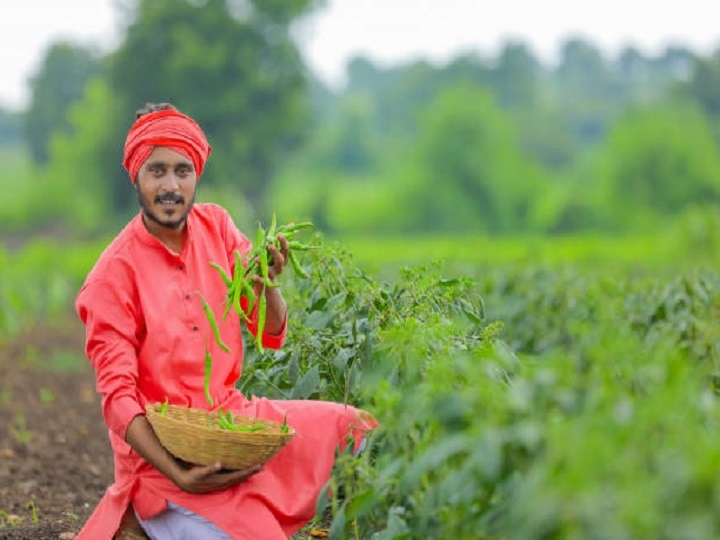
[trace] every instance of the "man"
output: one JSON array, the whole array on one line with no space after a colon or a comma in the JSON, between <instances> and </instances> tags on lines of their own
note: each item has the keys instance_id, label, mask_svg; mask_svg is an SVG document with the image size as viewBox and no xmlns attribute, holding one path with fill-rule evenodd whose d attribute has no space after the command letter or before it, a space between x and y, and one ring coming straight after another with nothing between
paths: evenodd
<instances>
[{"instance_id":1,"label":"man","mask_svg":"<svg viewBox=\"0 0 720 540\"><path fill-rule=\"evenodd\" d=\"M221 338L230 348L229 354L216 345L198 290L211 306L221 306L227 289L209 262L215 262L232 274L236 248L247 258L252 243L237 229L227 211L215 204L194 204L196 186L212 149L198 123L168 104L149 105L139 111L125 142L124 164L137 192L140 210L100 256L77 296L76 309L86 328L86 353L93 366L115 460L115 480L77 538L82 539L112 539L126 514L135 516L150 537L163 539L190 538L276 539L289 537L312 518L317 495L330 476L336 448L353 435L357 445L376 422L369 413L335 403L312 401L275 401L254 397L248 400L234 387L242 368L243 346L238 315L231 309L226 321L220 323ZM226 473L219 462L209 466L185 466L164 450L145 416L145 404L167 401L173 405L209 409L204 393L204 356L207 345L213 359L210 387L215 409L231 410L237 414L282 421L285 416L297 433L291 442L265 466ZM266 323L261 337L264 347L280 348L286 336L287 307L279 287L264 287L259 279L254 288L256 295L264 294L267 301ZM279 237L280 248L269 247L273 262L268 277L275 282L288 261L288 241ZM258 324L250 322L247 329L256 336Z\"/></svg>"}]
</instances>

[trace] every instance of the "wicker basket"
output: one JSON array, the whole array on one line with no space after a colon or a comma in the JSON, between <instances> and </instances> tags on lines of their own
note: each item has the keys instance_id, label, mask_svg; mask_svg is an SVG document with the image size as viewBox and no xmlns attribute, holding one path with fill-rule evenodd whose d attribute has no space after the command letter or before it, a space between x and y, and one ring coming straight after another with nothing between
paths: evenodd
<instances>
[{"instance_id":1,"label":"wicker basket","mask_svg":"<svg viewBox=\"0 0 720 540\"><path fill-rule=\"evenodd\" d=\"M260 423L267 427L256 431L237 431L220 428L216 423L218 417L217 413L199 409L169 405L163 413L160 403L146 405L147 417L161 443L172 455L186 462L201 465L208 465L219 461L225 469L242 469L253 465L266 463L280 451L293 437L294 431L290 426L285 433L280 423L270 420L233 415L234 423L239 426L247 426Z\"/></svg>"}]
</instances>

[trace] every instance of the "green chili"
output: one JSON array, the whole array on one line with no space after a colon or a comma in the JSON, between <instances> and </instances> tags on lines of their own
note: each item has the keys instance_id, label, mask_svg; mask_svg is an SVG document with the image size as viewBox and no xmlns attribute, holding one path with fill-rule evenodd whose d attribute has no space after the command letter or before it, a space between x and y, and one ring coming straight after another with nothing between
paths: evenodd
<instances>
[{"instance_id":1,"label":"green chili","mask_svg":"<svg viewBox=\"0 0 720 540\"><path fill-rule=\"evenodd\" d=\"M265 245L266 244L265 239L265 232L262 226L258 225L256 247L259 253L260 252L264 251Z\"/></svg>"},{"instance_id":2,"label":"green chili","mask_svg":"<svg viewBox=\"0 0 720 540\"><path fill-rule=\"evenodd\" d=\"M275 238L277 223L276 215L273 211L271 222L271 224L268 230L266 237L270 239L274 239Z\"/></svg>"},{"instance_id":3,"label":"green chili","mask_svg":"<svg viewBox=\"0 0 720 540\"><path fill-rule=\"evenodd\" d=\"M267 428L266 424L260 423L242 426L235 424L232 414L229 410L224 413L219 411L217 422L218 427L222 429L234 431L251 432L259 431Z\"/></svg>"},{"instance_id":4,"label":"green chili","mask_svg":"<svg viewBox=\"0 0 720 540\"><path fill-rule=\"evenodd\" d=\"M197 292L201 299L202 303L203 309L207 317L210 324L216 341L219 346L226 352L230 352L229 348L222 340L220 333L219 327L214 314L211 308L201 293L198 290Z\"/></svg>"},{"instance_id":5,"label":"green chili","mask_svg":"<svg viewBox=\"0 0 720 540\"><path fill-rule=\"evenodd\" d=\"M209 264L218 271L219 274L225 285L229 287L233 281L231 277L227 273L222 266L210 260Z\"/></svg>"},{"instance_id":6,"label":"green chili","mask_svg":"<svg viewBox=\"0 0 720 540\"><path fill-rule=\"evenodd\" d=\"M266 323L267 309L267 288L280 286L269 277L273 260L272 247L282 248L277 236L283 235L287 242L289 260L296 274L303 278L308 278L309 274L300 262L299 257L294 251L306 251L320 247L300 242L296 238L295 233L315 227L311 221L278 225L277 215L273 212L269 227L265 230L259 221L256 242L249 254L247 264L243 264L243 257L238 249L234 249L235 263L231 273L219 264L210 261L211 266L217 270L227 288L222 320L225 321L230 309L234 309L246 324L256 312L257 330L256 342L259 352L263 353L262 337ZM203 308L206 312L217 343L224 350L229 352L229 348L221 341L221 334L212 310L203 298ZM255 276L259 276L262 286L258 297L255 293ZM243 296L248 301L243 305Z\"/></svg>"},{"instance_id":7,"label":"green chili","mask_svg":"<svg viewBox=\"0 0 720 540\"><path fill-rule=\"evenodd\" d=\"M308 278L309 274L303 269L298 260L296 255L295 255L294 251L289 251L289 258L293 268L297 275L303 278Z\"/></svg>"},{"instance_id":8,"label":"green chili","mask_svg":"<svg viewBox=\"0 0 720 540\"><path fill-rule=\"evenodd\" d=\"M267 428L266 424L260 423L256 423L258 424L253 424L245 426L235 426L237 431L252 432L262 430Z\"/></svg>"},{"instance_id":9,"label":"green chili","mask_svg":"<svg viewBox=\"0 0 720 540\"><path fill-rule=\"evenodd\" d=\"M166 396L165 400L161 405L159 410L159 414L164 415L166 414L168 407L168 397Z\"/></svg>"},{"instance_id":10,"label":"green chili","mask_svg":"<svg viewBox=\"0 0 720 540\"><path fill-rule=\"evenodd\" d=\"M218 411L217 425L223 429L233 429L233 424L230 423L226 415L220 407Z\"/></svg>"},{"instance_id":11,"label":"green chili","mask_svg":"<svg viewBox=\"0 0 720 540\"><path fill-rule=\"evenodd\" d=\"M233 278L235 283L239 283L241 278L243 275L243 266L241 252L237 249L234 250L235 258L235 265L234 274Z\"/></svg>"},{"instance_id":12,"label":"green chili","mask_svg":"<svg viewBox=\"0 0 720 540\"><path fill-rule=\"evenodd\" d=\"M255 304L255 294L251 284L249 280L245 280L243 283L243 291L244 295L248 302L247 313L252 314Z\"/></svg>"},{"instance_id":13,"label":"green chili","mask_svg":"<svg viewBox=\"0 0 720 540\"><path fill-rule=\"evenodd\" d=\"M210 392L210 381L212 369L212 358L206 341L206 347L204 363L204 392L205 398L207 402L210 406L213 406L214 402Z\"/></svg>"},{"instance_id":14,"label":"green chili","mask_svg":"<svg viewBox=\"0 0 720 540\"><path fill-rule=\"evenodd\" d=\"M258 304L257 327L256 342L258 351L261 353L265 350L262 344L262 335L264 331L266 314L267 306L267 301L264 289L260 291L260 297L258 298L259 306Z\"/></svg>"},{"instance_id":15,"label":"green chili","mask_svg":"<svg viewBox=\"0 0 720 540\"><path fill-rule=\"evenodd\" d=\"M228 315L232 304L232 295L234 294L234 290L232 286L228 290L225 301L224 302L225 306L223 311L222 318L223 322L226 321Z\"/></svg>"},{"instance_id":16,"label":"green chili","mask_svg":"<svg viewBox=\"0 0 720 540\"><path fill-rule=\"evenodd\" d=\"M289 432L289 427L287 423L287 416L289 411L286 411L286 412L284 416L283 422L280 429L281 429L281 433L285 434Z\"/></svg>"},{"instance_id":17,"label":"green chili","mask_svg":"<svg viewBox=\"0 0 720 540\"><path fill-rule=\"evenodd\" d=\"M293 233L301 230L308 229L313 227L313 223L308 221L293 224L293 223L279 227L277 231L279 233Z\"/></svg>"},{"instance_id":18,"label":"green chili","mask_svg":"<svg viewBox=\"0 0 720 540\"><path fill-rule=\"evenodd\" d=\"M234 309L239 316L247 321L247 316L243 310L241 306L240 300L243 293L244 287L244 282L245 280L243 276L242 283L238 284L238 285L233 292L232 303Z\"/></svg>"},{"instance_id":19,"label":"green chili","mask_svg":"<svg viewBox=\"0 0 720 540\"><path fill-rule=\"evenodd\" d=\"M297 241L290 241L288 242L288 246L291 250L300 251L308 251L315 248L315 246L311 246L306 244L301 243Z\"/></svg>"},{"instance_id":20,"label":"green chili","mask_svg":"<svg viewBox=\"0 0 720 540\"><path fill-rule=\"evenodd\" d=\"M230 412L229 410L224 412L224 420L226 424L231 426L235 426L234 420L231 410Z\"/></svg>"},{"instance_id":21,"label":"green chili","mask_svg":"<svg viewBox=\"0 0 720 540\"><path fill-rule=\"evenodd\" d=\"M225 321L230 310L234 304L235 296L240 286L240 283L243 278L243 267L239 250L235 249L234 251L235 257L235 265L233 275L232 277L226 293L225 306L223 313L223 321Z\"/></svg>"},{"instance_id":22,"label":"green chili","mask_svg":"<svg viewBox=\"0 0 720 540\"><path fill-rule=\"evenodd\" d=\"M261 273L263 280L264 284L269 287L276 287L279 285L271 281L269 277L269 267L268 263L267 250L265 250L260 253L260 263Z\"/></svg>"}]
</instances>

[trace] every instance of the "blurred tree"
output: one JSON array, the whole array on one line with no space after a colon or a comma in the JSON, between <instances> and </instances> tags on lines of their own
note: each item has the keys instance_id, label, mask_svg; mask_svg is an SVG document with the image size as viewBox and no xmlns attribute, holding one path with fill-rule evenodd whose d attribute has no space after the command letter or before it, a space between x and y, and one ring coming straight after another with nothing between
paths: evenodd
<instances>
[{"instance_id":1,"label":"blurred tree","mask_svg":"<svg viewBox=\"0 0 720 540\"><path fill-rule=\"evenodd\" d=\"M68 111L72 105L81 100L87 82L100 71L100 61L93 51L80 45L69 43L57 43L50 46L46 53L39 71L30 81L31 93L31 103L25 115L25 135L31 156L36 163L45 164L48 160L49 141L53 134L59 131L67 133L70 128L70 123L67 117Z\"/></svg>"},{"instance_id":2,"label":"blurred tree","mask_svg":"<svg viewBox=\"0 0 720 540\"><path fill-rule=\"evenodd\" d=\"M360 94L373 103L375 131L382 136L398 139L407 140L407 135L417 133L420 113L431 104L440 92L448 85L456 84L462 81L476 83L489 82L489 71L475 55L462 55L455 58L446 67L437 67L424 60L420 60L387 68L380 68L364 57L355 57L348 64L348 84L342 98L354 99Z\"/></svg>"},{"instance_id":3,"label":"blurred tree","mask_svg":"<svg viewBox=\"0 0 720 540\"><path fill-rule=\"evenodd\" d=\"M704 112L715 121L720 120L720 49L707 58L697 57L693 63L687 81L679 84L679 88L682 94L688 96L697 102Z\"/></svg>"},{"instance_id":4,"label":"blurred tree","mask_svg":"<svg viewBox=\"0 0 720 540\"><path fill-rule=\"evenodd\" d=\"M666 47L662 54L658 58L651 62L657 72L666 74L667 78L674 80L685 80L690 76L695 62L699 57L687 47L683 46L673 46Z\"/></svg>"},{"instance_id":5,"label":"blurred tree","mask_svg":"<svg viewBox=\"0 0 720 540\"><path fill-rule=\"evenodd\" d=\"M378 158L379 150L377 140L377 133L373 131L372 102L367 96L359 96L344 100L340 109L334 117L327 122L326 126L311 143L310 152L317 167L324 169L341 170L352 174L365 173L371 170Z\"/></svg>"},{"instance_id":6,"label":"blurred tree","mask_svg":"<svg viewBox=\"0 0 720 540\"><path fill-rule=\"evenodd\" d=\"M556 71L556 76L558 80L563 82L568 94L580 98L584 96L599 98L603 98L607 89L608 71L603 57L599 49L590 42L579 38L571 38L564 41L561 48L561 59Z\"/></svg>"},{"instance_id":7,"label":"blurred tree","mask_svg":"<svg viewBox=\"0 0 720 540\"><path fill-rule=\"evenodd\" d=\"M598 185L603 187L605 204L617 226L635 226L650 222L652 218L674 216L694 203L717 202L720 195L720 162L708 121L694 104L675 104L630 112L615 126L610 134L598 168L601 175Z\"/></svg>"},{"instance_id":8,"label":"blurred tree","mask_svg":"<svg viewBox=\"0 0 720 540\"><path fill-rule=\"evenodd\" d=\"M525 109L537 106L537 90L539 79L540 64L525 44L517 42L509 41L503 47L496 62L495 66L491 73L491 82L500 106L504 108L514 108L521 107Z\"/></svg>"},{"instance_id":9,"label":"blurred tree","mask_svg":"<svg viewBox=\"0 0 720 540\"><path fill-rule=\"evenodd\" d=\"M554 73L556 97L568 118L572 136L578 138L585 146L597 143L604 135L608 125L613 121L613 113L617 111L618 103L622 101L622 92L617 88L618 80L614 78L598 48L588 41L578 38L569 38L562 44L560 62Z\"/></svg>"},{"instance_id":10,"label":"blurred tree","mask_svg":"<svg viewBox=\"0 0 720 540\"><path fill-rule=\"evenodd\" d=\"M348 95L353 95L359 89L365 94L371 95L376 104L374 108L376 128L379 133L386 136L396 136L400 133L415 132L417 128L418 115L435 97L443 82L437 70L425 60L410 63L391 71L377 71L373 73L366 69L363 78L356 77L358 63L354 64L350 72L351 76L352 92Z\"/></svg>"},{"instance_id":11,"label":"blurred tree","mask_svg":"<svg viewBox=\"0 0 720 540\"><path fill-rule=\"evenodd\" d=\"M412 187L407 199L413 201L412 208L404 211L414 213L415 220L423 229L461 232L471 230L506 232L521 230L527 226L541 183L541 171L521 154L513 123L509 117L498 108L490 93L476 85L460 84L443 91L422 118L417 148L414 157L418 172L418 180Z\"/></svg>"},{"instance_id":12,"label":"blurred tree","mask_svg":"<svg viewBox=\"0 0 720 540\"><path fill-rule=\"evenodd\" d=\"M107 190L108 164L101 161L98 149L103 143L110 115L112 102L110 91L104 78L98 77L88 82L82 100L68 109L66 119L69 129L57 131L51 136L48 149L49 159L47 166L34 168L31 175L25 177L33 181L24 183L13 195L11 206L19 220L15 225L28 231L46 230L56 233L72 231L74 237L88 233L104 232L117 227L115 217L108 210L110 206Z\"/></svg>"},{"instance_id":13,"label":"blurred tree","mask_svg":"<svg viewBox=\"0 0 720 540\"><path fill-rule=\"evenodd\" d=\"M139 0L125 40L112 58L110 74L111 85L128 111L133 111L147 102L169 101L198 120L205 130L213 149L213 157L210 161L203 182L240 188L259 212L264 210L265 196L278 163L301 139L306 132L309 106L306 91L306 75L300 56L290 34L290 23L320 2L314 0ZM118 121L118 138L122 137L133 119L128 114L123 121Z\"/></svg>"}]
</instances>

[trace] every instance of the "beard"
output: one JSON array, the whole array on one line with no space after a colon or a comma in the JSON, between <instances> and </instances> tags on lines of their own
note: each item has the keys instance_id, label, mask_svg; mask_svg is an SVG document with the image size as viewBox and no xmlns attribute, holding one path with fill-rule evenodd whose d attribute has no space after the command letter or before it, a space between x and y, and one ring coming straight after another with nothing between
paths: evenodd
<instances>
[{"instance_id":1,"label":"beard","mask_svg":"<svg viewBox=\"0 0 720 540\"><path fill-rule=\"evenodd\" d=\"M163 227L174 230L181 228L187 222L187 217L193 206L195 198L195 192L194 190L191 198L184 211L181 215L177 216L173 210L155 211L152 205L161 204L164 200L176 202L179 207L185 204L185 198L180 195L172 194L161 195L155 196L152 204L139 188L137 189L138 202L145 217L151 221Z\"/></svg>"}]
</instances>

